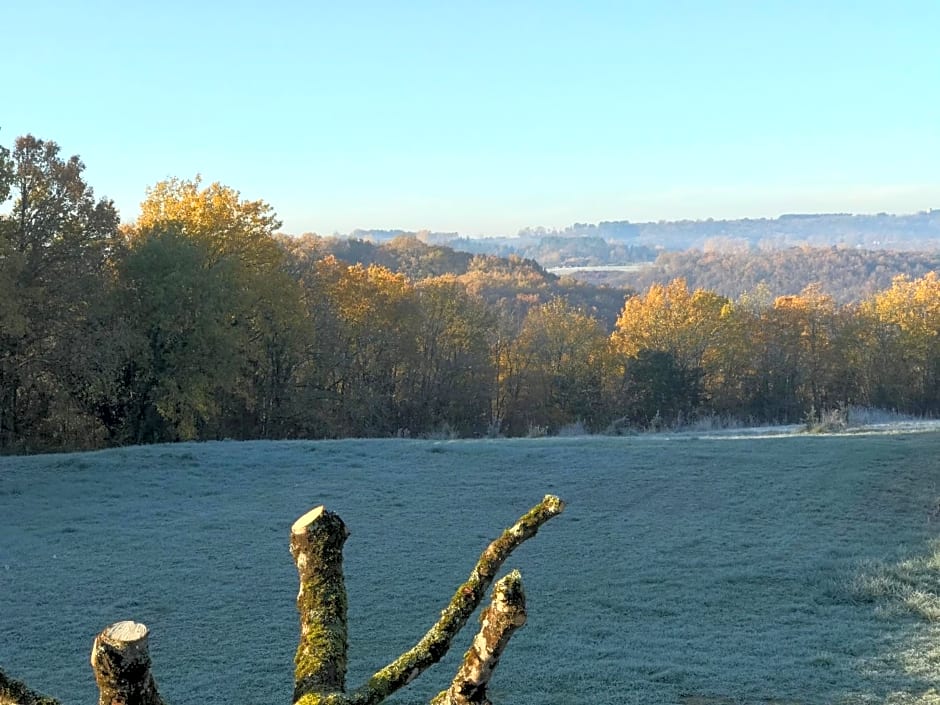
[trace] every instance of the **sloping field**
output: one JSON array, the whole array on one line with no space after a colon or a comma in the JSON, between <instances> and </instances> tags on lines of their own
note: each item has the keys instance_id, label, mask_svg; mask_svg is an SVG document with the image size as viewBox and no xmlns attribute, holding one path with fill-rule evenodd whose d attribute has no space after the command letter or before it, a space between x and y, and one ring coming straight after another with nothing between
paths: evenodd
<instances>
[{"instance_id":1,"label":"sloping field","mask_svg":"<svg viewBox=\"0 0 940 705\"><path fill-rule=\"evenodd\" d=\"M505 568L521 568L529 597L529 624L514 637L493 682L494 701L519 705L566 704L939 702L934 686L940 675L940 433L894 435L749 437L652 437L433 442L415 440L186 444L0 460L0 667L69 705L96 701L88 657L93 636L110 622L133 618L150 626L155 675L163 693L173 705L289 704L296 633L296 573L287 548L290 523L319 502L340 513L353 533L345 546L351 622L350 685L354 686L421 637L490 539L548 492L564 497L569 507L512 557ZM476 628L471 623L447 659L404 690L394 702L424 703L447 683Z\"/></svg>"}]
</instances>

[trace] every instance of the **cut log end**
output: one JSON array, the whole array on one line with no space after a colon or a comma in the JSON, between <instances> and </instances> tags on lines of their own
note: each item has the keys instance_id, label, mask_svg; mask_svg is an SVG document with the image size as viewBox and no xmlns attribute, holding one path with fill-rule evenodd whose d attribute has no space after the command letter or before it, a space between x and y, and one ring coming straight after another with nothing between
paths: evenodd
<instances>
[{"instance_id":1,"label":"cut log end","mask_svg":"<svg viewBox=\"0 0 940 705\"><path fill-rule=\"evenodd\" d=\"M321 505L312 509L297 519L291 527L291 533L295 535L300 535L304 534L308 526L320 519L326 510L325 506Z\"/></svg>"},{"instance_id":2,"label":"cut log end","mask_svg":"<svg viewBox=\"0 0 940 705\"><path fill-rule=\"evenodd\" d=\"M123 644L130 645L146 639L149 633L149 631L146 625L128 620L115 623L106 628L101 634L102 638L115 645Z\"/></svg>"},{"instance_id":3,"label":"cut log end","mask_svg":"<svg viewBox=\"0 0 940 705\"><path fill-rule=\"evenodd\" d=\"M91 653L91 663L99 689L99 705L163 705L150 670L151 664L148 648L148 629L145 625L131 621L122 621L110 625L100 632L95 639Z\"/></svg>"}]
</instances>

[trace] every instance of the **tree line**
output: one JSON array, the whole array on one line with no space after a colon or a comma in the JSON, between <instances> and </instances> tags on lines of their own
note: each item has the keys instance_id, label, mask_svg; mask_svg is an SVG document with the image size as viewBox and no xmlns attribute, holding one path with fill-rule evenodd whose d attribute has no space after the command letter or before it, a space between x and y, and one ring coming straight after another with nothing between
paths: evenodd
<instances>
[{"instance_id":1,"label":"tree line","mask_svg":"<svg viewBox=\"0 0 940 705\"><path fill-rule=\"evenodd\" d=\"M841 304L859 301L891 286L895 277L903 273L915 278L940 269L940 252L919 252L883 250L868 250L844 247L812 247L804 246L761 251L741 250L693 250L661 253L654 262L633 271L613 272L584 272L577 275L586 281L643 290L654 284L666 282L673 278L684 278L693 288L705 288L734 299L764 283L777 294L797 294L814 282L825 282L826 292Z\"/></svg>"},{"instance_id":2,"label":"tree line","mask_svg":"<svg viewBox=\"0 0 940 705\"><path fill-rule=\"evenodd\" d=\"M554 433L574 423L596 432L641 428L714 414L764 422L799 420L831 408L855 403L933 415L940 409L940 283L935 274L905 278L855 304L839 305L817 285L781 298L760 287L733 300L678 279L634 295L557 280L532 262L473 255L454 268L446 264L449 250L404 240L392 246L414 268L412 277L382 264L342 261L319 238L278 236L279 222L268 203L246 200L228 186L172 178L149 188L135 223L122 226L112 202L95 199L78 157L62 158L55 143L27 136L0 152L0 387L0 451L25 452L197 439L447 435L465 437ZM604 314L618 297L618 316Z\"/></svg>"}]
</instances>

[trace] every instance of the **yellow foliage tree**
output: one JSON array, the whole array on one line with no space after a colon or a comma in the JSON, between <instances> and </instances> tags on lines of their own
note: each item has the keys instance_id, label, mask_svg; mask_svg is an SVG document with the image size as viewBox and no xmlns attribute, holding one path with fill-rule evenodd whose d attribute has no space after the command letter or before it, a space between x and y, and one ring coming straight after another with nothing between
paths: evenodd
<instances>
[{"instance_id":1,"label":"yellow foliage tree","mask_svg":"<svg viewBox=\"0 0 940 705\"><path fill-rule=\"evenodd\" d=\"M685 369L702 368L712 347L717 344L722 311L730 303L726 298L712 292L701 289L690 291L685 280L678 278L665 285L654 285L645 294L628 298L618 319L612 339L619 352L629 357L635 357L641 350L652 350L670 353Z\"/></svg>"},{"instance_id":2,"label":"yellow foliage tree","mask_svg":"<svg viewBox=\"0 0 940 705\"><path fill-rule=\"evenodd\" d=\"M904 276L895 278L891 287L866 300L860 307L861 315L867 320L869 363L869 375L876 385L874 402L893 399L895 403L922 412L937 410L937 394L940 389L940 279L934 271L914 280Z\"/></svg>"},{"instance_id":3,"label":"yellow foliage tree","mask_svg":"<svg viewBox=\"0 0 940 705\"><path fill-rule=\"evenodd\" d=\"M149 189L136 223L125 229L129 250L120 268L128 295L127 309L136 312L136 326L142 350L129 362L137 388L128 395L146 408L134 410L130 416L139 420L129 434L135 439L157 440L217 435L236 436L283 432L277 420L286 389L295 370L300 342L295 333L300 311L300 286L279 269L284 257L273 236L280 224L268 203L244 200L236 190L217 183L203 188L199 177L193 180L168 179ZM239 419L238 425L221 426L221 419Z\"/></svg>"},{"instance_id":4,"label":"yellow foliage tree","mask_svg":"<svg viewBox=\"0 0 940 705\"><path fill-rule=\"evenodd\" d=\"M306 381L307 391L321 411L324 426L315 432L326 435L386 435L405 427L399 412L400 393L405 378L416 363L414 328L418 319L415 287L406 277L380 266L347 265L331 256L318 261L302 280L314 330L321 341L314 353L314 366Z\"/></svg>"},{"instance_id":5,"label":"yellow foliage tree","mask_svg":"<svg viewBox=\"0 0 940 705\"><path fill-rule=\"evenodd\" d=\"M201 176L191 180L173 178L162 181L148 189L135 225L131 230L132 236L175 223L184 236L201 241L207 246L210 265L222 258L234 256L249 267L269 266L280 262L280 252L272 237L281 224L270 205L260 200L251 201L242 199L238 191L217 182L202 188Z\"/></svg>"},{"instance_id":6,"label":"yellow foliage tree","mask_svg":"<svg viewBox=\"0 0 940 705\"><path fill-rule=\"evenodd\" d=\"M515 432L528 430L517 426L544 426L546 430L556 431L560 426L580 420L589 428L596 428L606 420L604 391L607 374L610 369L609 340L601 324L593 317L573 307L564 300L557 298L532 310L527 314L515 344L518 381L517 405L509 426L516 425Z\"/></svg>"}]
</instances>

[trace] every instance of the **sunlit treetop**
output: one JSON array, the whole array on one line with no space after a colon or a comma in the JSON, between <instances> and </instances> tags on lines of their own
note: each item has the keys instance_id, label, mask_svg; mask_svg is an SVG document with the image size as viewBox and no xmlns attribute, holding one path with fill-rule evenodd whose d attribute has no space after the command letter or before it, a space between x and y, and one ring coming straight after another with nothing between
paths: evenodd
<instances>
[{"instance_id":1,"label":"sunlit treetop","mask_svg":"<svg viewBox=\"0 0 940 705\"><path fill-rule=\"evenodd\" d=\"M144 232L170 227L178 230L182 235L203 242L215 257L234 255L254 260L271 258L277 249L271 236L282 226L271 206L262 200L242 200L238 191L217 182L203 188L200 176L192 180L173 178L162 181L149 188L136 223L128 231L132 238Z\"/></svg>"}]
</instances>

